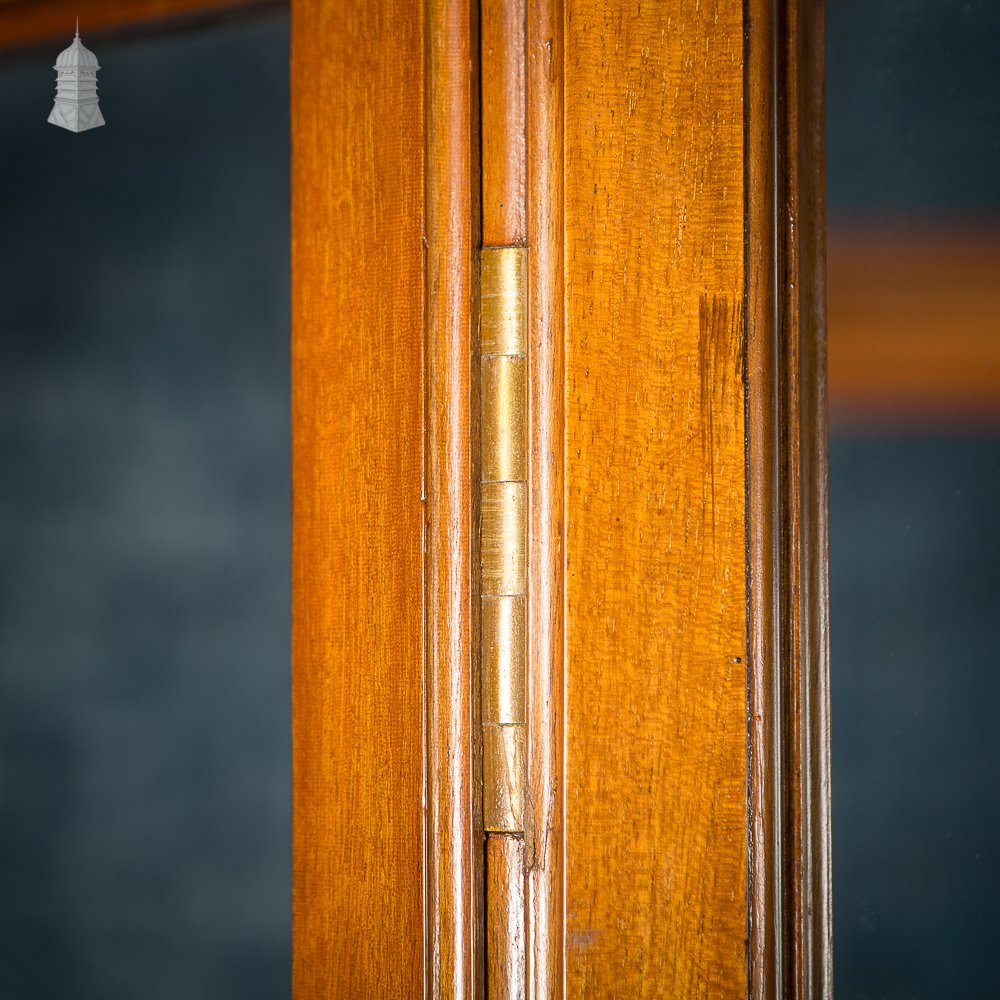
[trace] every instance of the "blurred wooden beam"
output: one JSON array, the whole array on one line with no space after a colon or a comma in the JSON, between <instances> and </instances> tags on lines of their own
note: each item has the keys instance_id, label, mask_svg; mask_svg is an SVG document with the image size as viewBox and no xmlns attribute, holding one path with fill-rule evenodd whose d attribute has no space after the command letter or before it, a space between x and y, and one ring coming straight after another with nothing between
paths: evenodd
<instances>
[{"instance_id":1,"label":"blurred wooden beam","mask_svg":"<svg viewBox=\"0 0 1000 1000\"><path fill-rule=\"evenodd\" d=\"M927 225L920 228L879 227L831 229L828 251L829 382L831 417L835 429L1000 430L1000 226L978 229Z\"/></svg>"},{"instance_id":2,"label":"blurred wooden beam","mask_svg":"<svg viewBox=\"0 0 1000 1000\"><path fill-rule=\"evenodd\" d=\"M0 0L0 51L72 39L76 16L80 17L81 35L86 38L102 32L139 28L154 28L168 24L209 21L260 8L287 5L278 0Z\"/></svg>"}]
</instances>

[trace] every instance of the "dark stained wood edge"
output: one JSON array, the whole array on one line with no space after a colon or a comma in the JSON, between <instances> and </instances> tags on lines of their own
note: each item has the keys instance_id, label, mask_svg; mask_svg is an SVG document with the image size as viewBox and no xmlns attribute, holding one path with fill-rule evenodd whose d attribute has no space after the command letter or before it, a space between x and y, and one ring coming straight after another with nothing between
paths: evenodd
<instances>
[{"instance_id":1,"label":"dark stained wood edge","mask_svg":"<svg viewBox=\"0 0 1000 1000\"><path fill-rule=\"evenodd\" d=\"M425 500L424 594L425 608L425 942L425 996L438 1000L469 1000L483 995L483 874L481 796L477 662L478 615L473 596L477 592L476 479L478 388L475 328L479 205L478 112L478 4L469 0L425 0L425 338L424 361L425 429L424 452Z\"/></svg>"},{"instance_id":2,"label":"dark stained wood edge","mask_svg":"<svg viewBox=\"0 0 1000 1000\"><path fill-rule=\"evenodd\" d=\"M527 106L528 394L529 509L528 520L528 797L526 823L527 1000L561 1000L566 996L565 922L566 888L564 735L565 715L565 433L566 421L564 284L564 15L562 0L527 0Z\"/></svg>"},{"instance_id":3,"label":"dark stained wood edge","mask_svg":"<svg viewBox=\"0 0 1000 1000\"><path fill-rule=\"evenodd\" d=\"M87 38L108 33L159 30L210 23L275 8L288 7L290 0L16 0L0 5L0 52L49 43L68 42L72 37L76 17L80 16L82 37Z\"/></svg>"},{"instance_id":4,"label":"dark stained wood edge","mask_svg":"<svg viewBox=\"0 0 1000 1000\"><path fill-rule=\"evenodd\" d=\"M749 991L752 1000L801 1000L832 996L828 646L827 511L823 41L823 4L810 0L747 0L745 7L747 406L747 561L749 661L748 681Z\"/></svg>"},{"instance_id":5,"label":"dark stained wood edge","mask_svg":"<svg viewBox=\"0 0 1000 1000\"><path fill-rule=\"evenodd\" d=\"M750 1000L763 1000L780 986L780 955L781 871L775 862L781 851L777 795L781 779L776 733L779 715L775 686L778 671L777 644L780 611L776 583L778 508L776 493L779 483L774 436L778 423L776 411L776 263L777 239L774 194L775 165L774 0L745 0L744 106L745 120L745 278L746 294L747 573L748 839L748 967Z\"/></svg>"},{"instance_id":6,"label":"dark stained wood edge","mask_svg":"<svg viewBox=\"0 0 1000 1000\"><path fill-rule=\"evenodd\" d=\"M801 703L806 722L803 737L806 759L803 798L806 810L803 879L804 967L808 997L833 997L831 796L829 654L828 403L826 317L825 106L825 21L823 0L806 3L800 0L794 37L796 62L799 72L797 115L800 127L796 168L799 208L795 222L799 240L798 268L792 279L799 292L800 420L799 452L802 484L798 554L801 568L802 606L800 648L802 671Z\"/></svg>"}]
</instances>

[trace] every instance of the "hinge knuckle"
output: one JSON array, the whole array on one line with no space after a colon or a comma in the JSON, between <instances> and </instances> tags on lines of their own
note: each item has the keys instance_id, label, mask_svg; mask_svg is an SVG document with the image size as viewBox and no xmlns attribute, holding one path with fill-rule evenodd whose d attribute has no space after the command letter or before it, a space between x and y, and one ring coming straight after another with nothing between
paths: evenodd
<instances>
[{"instance_id":1,"label":"hinge knuckle","mask_svg":"<svg viewBox=\"0 0 1000 1000\"><path fill-rule=\"evenodd\" d=\"M480 537L481 565L481 666L483 739L484 827L487 832L522 833L524 828L526 715L527 471L526 424L527 396L525 288L526 250L522 247L489 247L481 250L481 510Z\"/></svg>"}]
</instances>

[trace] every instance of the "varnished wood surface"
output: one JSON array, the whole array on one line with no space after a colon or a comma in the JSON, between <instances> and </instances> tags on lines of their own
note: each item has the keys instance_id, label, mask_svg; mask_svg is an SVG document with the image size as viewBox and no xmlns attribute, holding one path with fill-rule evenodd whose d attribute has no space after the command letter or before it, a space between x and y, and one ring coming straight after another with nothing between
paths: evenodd
<instances>
[{"instance_id":1,"label":"varnished wood surface","mask_svg":"<svg viewBox=\"0 0 1000 1000\"><path fill-rule=\"evenodd\" d=\"M486 852L486 890L487 910L491 917L487 926L487 959L486 979L488 1000L525 1000L525 946L524 841L519 837L501 835L488 837Z\"/></svg>"},{"instance_id":2,"label":"varnished wood surface","mask_svg":"<svg viewBox=\"0 0 1000 1000\"><path fill-rule=\"evenodd\" d=\"M750 996L754 1000L832 996L828 647L826 398L823 163L823 6L807 0L752 0L747 9L747 404L749 680L750 708L750 919L749 926Z\"/></svg>"},{"instance_id":3,"label":"varnished wood surface","mask_svg":"<svg viewBox=\"0 0 1000 1000\"><path fill-rule=\"evenodd\" d=\"M564 304L564 11L562 0L527 0L526 55L526 235L529 247L527 288L530 347L528 354L528 640L527 733L528 812L525 830L527 873L527 997L531 1000L561 1000L565 995L565 792L564 770L565 712L565 427L566 413Z\"/></svg>"},{"instance_id":4,"label":"varnished wood surface","mask_svg":"<svg viewBox=\"0 0 1000 1000\"><path fill-rule=\"evenodd\" d=\"M476 482L479 469L477 422L479 399L479 358L473 322L476 315L479 231L477 102L473 97L478 68L473 42L477 9L466 0L430 0L426 5L426 47L424 240L426 257L425 330L425 416L426 536L425 547L426 641L425 659L427 774L426 860L426 987L433 1000L469 1000L483 991L482 842L478 656L478 567ZM409 134L416 131L413 122L404 125ZM416 62L417 46L407 56Z\"/></svg>"},{"instance_id":5,"label":"varnished wood surface","mask_svg":"<svg viewBox=\"0 0 1000 1000\"><path fill-rule=\"evenodd\" d=\"M525 124L525 0L483 0L481 29L482 173L483 244L487 246L521 244L525 241L525 199L526 177Z\"/></svg>"},{"instance_id":6,"label":"varnished wood surface","mask_svg":"<svg viewBox=\"0 0 1000 1000\"><path fill-rule=\"evenodd\" d=\"M481 5L480 78L482 169L482 245L506 250L482 250L481 317L482 401L481 524L483 611L481 680L484 694L483 770L486 882L485 903L487 1000L523 1000L525 984L524 824L526 749L525 685L527 662L526 594L527 435L527 318L525 312L526 251L520 248L525 244L525 0L483 0ZM518 570L498 589L494 569L501 548L521 549ZM515 492L523 501L502 524L490 516L498 491ZM506 538L515 545L496 545Z\"/></svg>"},{"instance_id":7,"label":"varnished wood surface","mask_svg":"<svg viewBox=\"0 0 1000 1000\"><path fill-rule=\"evenodd\" d=\"M605 4L575 0L567 5L565 45L566 523L566 843L567 995L576 998L740 997L746 993L746 752L743 317L743 5L732 0L686 5L651 4L611 10Z\"/></svg>"},{"instance_id":8,"label":"varnished wood surface","mask_svg":"<svg viewBox=\"0 0 1000 1000\"><path fill-rule=\"evenodd\" d=\"M746 288L747 465L748 663L748 840L749 862L748 901L748 968L751 999L762 1000L780 988L783 963L781 832L781 702L778 682L781 615L778 562L780 525L779 470L777 356L778 222L776 212L776 100L775 72L778 24L776 0L752 0L746 8L748 18L745 55L746 119L746 229L747 233Z\"/></svg>"},{"instance_id":9,"label":"varnished wood surface","mask_svg":"<svg viewBox=\"0 0 1000 1000\"><path fill-rule=\"evenodd\" d=\"M788 979L795 989L784 994L810 1000L828 1000L833 997L832 908L832 865L829 652L827 347L826 290L825 127L825 4L811 0L792 0L788 5L784 46L787 64L785 96L787 178L784 253L787 262L783 282L787 305L783 329L796 331L785 360L789 375L785 422L786 486L793 494L783 561L788 567L785 601L797 623L794 632L793 669L785 671L787 685L786 742L795 737L795 753L785 753L797 768L789 783L795 790L789 818L793 828L791 873L795 886L784 928L794 944L788 949L794 960Z\"/></svg>"},{"instance_id":10,"label":"varnished wood surface","mask_svg":"<svg viewBox=\"0 0 1000 1000\"><path fill-rule=\"evenodd\" d=\"M858 432L995 430L1000 424L1000 229L927 224L920 226L857 224L832 231L829 242L829 334L831 415L835 428Z\"/></svg>"},{"instance_id":11,"label":"varnished wood surface","mask_svg":"<svg viewBox=\"0 0 1000 1000\"><path fill-rule=\"evenodd\" d=\"M293 726L294 847L294 1000L383 997L423 998L422 653L422 513L421 496L423 273L423 62L422 6L297 0L292 13Z\"/></svg>"},{"instance_id":12,"label":"varnished wood surface","mask_svg":"<svg viewBox=\"0 0 1000 1000\"><path fill-rule=\"evenodd\" d=\"M0 50L63 40L72 40L76 18L80 18L81 36L85 38L98 33L112 30L161 27L172 23L208 21L268 7L287 6L279 0L10 0L0 4Z\"/></svg>"}]
</instances>

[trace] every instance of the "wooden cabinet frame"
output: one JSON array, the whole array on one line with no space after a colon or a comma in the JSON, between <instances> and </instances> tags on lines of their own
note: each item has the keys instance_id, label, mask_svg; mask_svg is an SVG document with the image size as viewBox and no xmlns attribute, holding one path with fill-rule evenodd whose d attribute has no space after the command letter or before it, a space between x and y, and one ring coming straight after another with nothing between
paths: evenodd
<instances>
[{"instance_id":1,"label":"wooden cabinet frame","mask_svg":"<svg viewBox=\"0 0 1000 1000\"><path fill-rule=\"evenodd\" d=\"M734 995L810 998L831 996L824 271L822 4L798 0L714 0L698 6L523 0L523 84L524 236L528 262L527 777L524 994L528 997ZM499 997L486 979L479 648L479 249L482 238L481 93L480 7L471 1L292 0L294 884L296 999L359 996ZM225 15L261 5L244 0L13 0L0 6L0 47L62 40L78 13L87 33ZM651 680L643 650L671 656ZM745 815L742 837L720 834L733 815ZM681 512L667 498L700 495L705 499ZM684 775L692 760L704 760L708 777ZM689 432L691 448L668 439Z\"/></svg>"},{"instance_id":2,"label":"wooden cabinet frame","mask_svg":"<svg viewBox=\"0 0 1000 1000\"><path fill-rule=\"evenodd\" d=\"M805 2L772 3L752 0L747 7L746 87L747 91L747 310L751 320L747 359L748 467L748 606L752 669L750 681L750 900L751 996L832 996L829 717L827 403L826 392L823 5Z\"/></svg>"}]
</instances>

